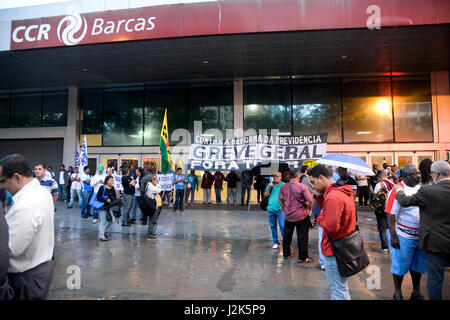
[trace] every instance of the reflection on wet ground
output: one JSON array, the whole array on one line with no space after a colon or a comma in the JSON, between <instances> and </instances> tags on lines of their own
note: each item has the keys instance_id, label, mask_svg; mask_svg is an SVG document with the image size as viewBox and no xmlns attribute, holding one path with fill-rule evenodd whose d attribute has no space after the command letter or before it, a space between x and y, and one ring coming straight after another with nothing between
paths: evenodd
<instances>
[{"instance_id":1,"label":"reflection on wet ground","mask_svg":"<svg viewBox=\"0 0 450 320\"><path fill-rule=\"evenodd\" d=\"M295 261L284 261L281 250L273 250L270 231L265 212L254 210L219 210L217 206L208 210L187 209L181 215L169 209L163 209L158 226L158 239L149 241L146 237L147 226L137 225L120 230L120 224L110 235L110 242L99 242L97 225L92 224L92 219L81 219L79 209L66 209L63 203L57 203L58 210L55 214L55 271L49 299L226 299L329 299L329 292L325 272L315 268L318 260L317 245L317 229L310 229L309 255L317 261L309 265L301 265ZM369 289L370 275L366 270L350 278L349 286L352 299L391 299L393 288L389 254L381 253L374 213L360 210L358 223L372 264L380 269L380 289ZM81 289L69 289L68 284L74 280L72 272L67 273L69 266L78 266L80 271ZM405 299L412 291L410 276L406 275L403 286ZM444 299L450 299L449 277L447 271L444 286ZM426 298L426 276L423 277L422 290ZM293 242L293 255L297 256L295 235Z\"/></svg>"}]
</instances>

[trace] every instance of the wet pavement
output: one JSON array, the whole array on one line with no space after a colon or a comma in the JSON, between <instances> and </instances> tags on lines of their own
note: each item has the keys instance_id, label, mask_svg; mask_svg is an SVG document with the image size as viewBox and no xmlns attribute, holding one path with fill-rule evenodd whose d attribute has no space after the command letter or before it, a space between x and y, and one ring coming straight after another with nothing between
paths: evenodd
<instances>
[{"instance_id":1,"label":"wet pavement","mask_svg":"<svg viewBox=\"0 0 450 320\"><path fill-rule=\"evenodd\" d=\"M98 224L93 224L91 219L81 219L79 208L66 209L66 204L58 202L56 206L58 210L55 214L55 272L48 299L72 299L195 299L215 300L244 299L256 300L263 299L306 300L329 299L329 293L325 272L315 268L318 260L317 245L317 229L309 229L309 255L316 260L310 265L297 264L296 260L284 262L281 249L273 250L270 230L265 212L261 211L255 206L249 211L240 206L233 208L226 206L188 207L181 215L168 208L162 210L157 230L158 239L149 241L146 237L147 227L138 224L122 229L118 224L115 232L111 232L109 242L99 242L98 237ZM370 268L349 279L349 287L352 300L391 300L394 288L391 275L389 253L381 253L375 218L372 212L365 210L358 210L360 230L371 262ZM408 299L412 291L411 279L408 274L403 281L403 296ZM446 271L443 298L450 299L450 272ZM69 289L77 282L74 270L79 270L80 288ZM426 274L421 281L422 294L427 298L426 285ZM294 234L292 255L297 256L296 239Z\"/></svg>"}]
</instances>

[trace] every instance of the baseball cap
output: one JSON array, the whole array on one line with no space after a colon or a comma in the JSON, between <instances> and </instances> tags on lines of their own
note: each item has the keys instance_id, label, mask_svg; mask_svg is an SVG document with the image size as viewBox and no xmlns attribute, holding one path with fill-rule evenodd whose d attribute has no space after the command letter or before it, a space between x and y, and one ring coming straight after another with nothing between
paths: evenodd
<instances>
[{"instance_id":1,"label":"baseball cap","mask_svg":"<svg viewBox=\"0 0 450 320\"><path fill-rule=\"evenodd\" d=\"M98 171L104 171L104 166L103 165L99 165L98 167Z\"/></svg>"}]
</instances>

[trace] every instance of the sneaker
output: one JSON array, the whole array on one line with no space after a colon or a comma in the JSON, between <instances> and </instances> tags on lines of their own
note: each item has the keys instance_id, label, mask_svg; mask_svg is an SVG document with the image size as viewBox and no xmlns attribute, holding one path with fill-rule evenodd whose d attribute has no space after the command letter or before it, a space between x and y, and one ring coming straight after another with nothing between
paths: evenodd
<instances>
[{"instance_id":1,"label":"sneaker","mask_svg":"<svg viewBox=\"0 0 450 320\"><path fill-rule=\"evenodd\" d=\"M388 253L388 249L381 249L381 252L386 253Z\"/></svg>"},{"instance_id":2,"label":"sneaker","mask_svg":"<svg viewBox=\"0 0 450 320\"><path fill-rule=\"evenodd\" d=\"M272 249L278 249L279 245L277 244L273 244Z\"/></svg>"},{"instance_id":3,"label":"sneaker","mask_svg":"<svg viewBox=\"0 0 450 320\"><path fill-rule=\"evenodd\" d=\"M67 209L72 209L73 207L72 206L68 206Z\"/></svg>"},{"instance_id":4,"label":"sneaker","mask_svg":"<svg viewBox=\"0 0 450 320\"><path fill-rule=\"evenodd\" d=\"M93 219L93 222L91 223L95 224L98 223L98 219Z\"/></svg>"}]
</instances>

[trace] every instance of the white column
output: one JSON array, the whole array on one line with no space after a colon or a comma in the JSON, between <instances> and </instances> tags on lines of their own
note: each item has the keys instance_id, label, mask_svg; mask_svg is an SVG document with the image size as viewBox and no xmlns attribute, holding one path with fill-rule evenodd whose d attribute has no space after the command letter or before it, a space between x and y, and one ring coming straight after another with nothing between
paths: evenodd
<instances>
[{"instance_id":1,"label":"white column","mask_svg":"<svg viewBox=\"0 0 450 320\"><path fill-rule=\"evenodd\" d=\"M68 97L67 120L67 125L64 137L63 158L63 162L66 167L75 165L75 157L76 145L78 142L78 131L79 121L78 98L78 87L72 86L69 89Z\"/></svg>"},{"instance_id":2,"label":"white column","mask_svg":"<svg viewBox=\"0 0 450 320\"><path fill-rule=\"evenodd\" d=\"M236 137L243 136L244 130L244 107L243 84L243 78L234 79L234 134Z\"/></svg>"}]
</instances>

